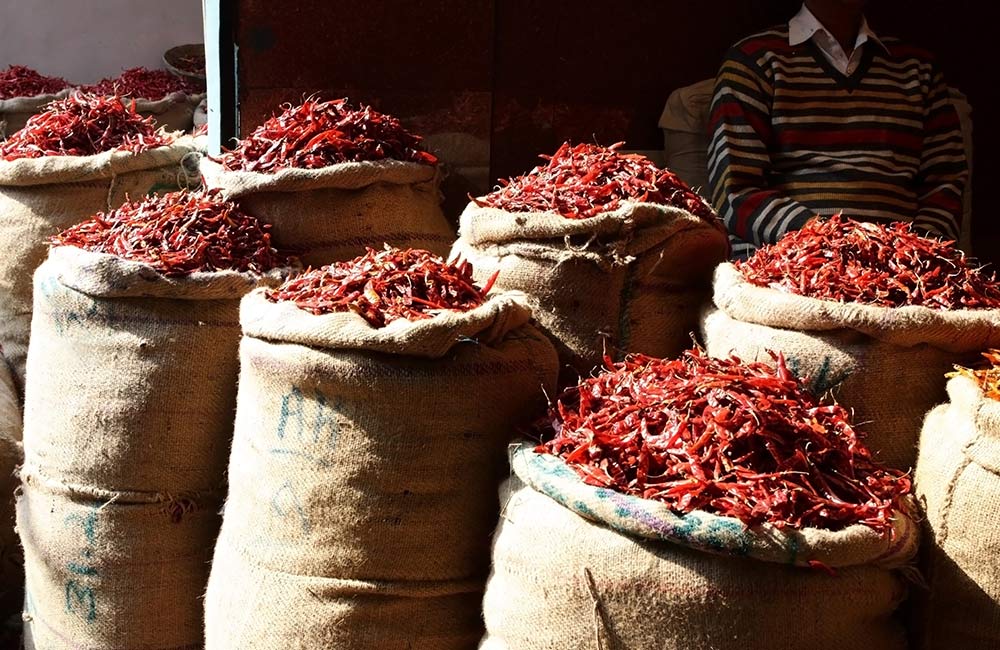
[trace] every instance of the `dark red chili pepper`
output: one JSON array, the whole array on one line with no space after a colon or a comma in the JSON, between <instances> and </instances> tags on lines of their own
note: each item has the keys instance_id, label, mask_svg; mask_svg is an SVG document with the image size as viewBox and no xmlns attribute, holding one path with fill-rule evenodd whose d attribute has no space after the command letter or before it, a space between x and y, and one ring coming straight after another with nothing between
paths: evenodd
<instances>
[{"instance_id":1,"label":"dark red chili pepper","mask_svg":"<svg viewBox=\"0 0 1000 650\"><path fill-rule=\"evenodd\" d=\"M387 246L383 251L368 249L366 254L347 262L340 262L314 270L310 270L290 279L276 289L267 291L266 297L273 302L292 301L299 308L317 315L338 312L355 311L372 325L379 328L397 319L417 320L429 318L440 311L467 311L482 305L496 278L495 273L481 289L473 281L471 264L461 260L451 263L427 251L411 249L401 250Z\"/></svg>"},{"instance_id":2,"label":"dark red chili pepper","mask_svg":"<svg viewBox=\"0 0 1000 650\"><path fill-rule=\"evenodd\" d=\"M183 191L148 198L139 202L130 202L111 212L101 213L49 239L51 246L72 246L86 250L114 255L125 259L148 264L164 275L179 276L201 271L234 270L261 274L288 263L288 258L272 247L269 226L244 213L232 203L221 199L213 192L201 193Z\"/></svg>"},{"instance_id":3,"label":"dark red chili pepper","mask_svg":"<svg viewBox=\"0 0 1000 650\"><path fill-rule=\"evenodd\" d=\"M471 199L480 207L493 207L511 212L555 212L566 218L582 219L617 209L624 201L645 202L676 206L718 225L719 219L707 202L671 171L658 168L652 161L638 154L625 154L618 151L622 142L607 147L591 144L571 145L565 142L553 156L539 156L548 162L519 177L500 181L501 187L485 197Z\"/></svg>"},{"instance_id":4,"label":"dark red chili pepper","mask_svg":"<svg viewBox=\"0 0 1000 650\"><path fill-rule=\"evenodd\" d=\"M159 100L173 93L180 92L188 94L196 94L201 91L196 84L177 76L166 70L153 70L142 67L137 67L124 70L117 78L105 78L96 84L80 88L86 92L104 95L120 95L140 99Z\"/></svg>"},{"instance_id":5,"label":"dark red chili pepper","mask_svg":"<svg viewBox=\"0 0 1000 650\"><path fill-rule=\"evenodd\" d=\"M22 97L33 97L41 95L55 94L71 86L64 78L43 76L33 69L18 65L11 65L6 70L0 71L0 100Z\"/></svg>"},{"instance_id":6,"label":"dark red chili pepper","mask_svg":"<svg viewBox=\"0 0 1000 650\"><path fill-rule=\"evenodd\" d=\"M158 132L152 119L143 117L134 111L134 102L127 102L120 97L106 97L74 93L70 97L50 103L43 112L29 118L25 126L0 145L0 156L5 160L67 155L86 156L113 150L140 153L149 149L169 144L173 139Z\"/></svg>"},{"instance_id":7,"label":"dark red chili pepper","mask_svg":"<svg viewBox=\"0 0 1000 650\"><path fill-rule=\"evenodd\" d=\"M543 442L537 450L561 456L589 484L663 502L679 514L699 510L740 519L749 527L764 523L791 528L816 527L834 530L861 523L883 533L890 532L892 512L912 487L909 478L900 471L884 468L873 460L847 410L836 404L821 404L787 368L782 355L774 355L777 368L765 363L743 363L738 358L712 359L696 348L671 361L634 354L621 363L607 362L607 370L565 391L538 425Z\"/></svg>"},{"instance_id":8,"label":"dark red chili pepper","mask_svg":"<svg viewBox=\"0 0 1000 650\"><path fill-rule=\"evenodd\" d=\"M346 162L390 159L435 165L438 159L422 148L421 138L405 130L396 118L378 112L367 106L352 107L345 99L322 102L310 99L298 106L286 108L281 114L271 118L240 142L234 150L223 154L221 161L226 169L262 172L269 172L288 167L313 169Z\"/></svg>"},{"instance_id":9,"label":"dark red chili pepper","mask_svg":"<svg viewBox=\"0 0 1000 650\"><path fill-rule=\"evenodd\" d=\"M974 266L951 242L921 236L907 223L880 224L855 221L838 215L827 219L814 220L800 230L789 233L775 244L763 247L745 262L736 262L745 280L756 285L820 299L893 307L917 305L939 310L1000 308L1000 288L994 275Z\"/></svg>"}]
</instances>

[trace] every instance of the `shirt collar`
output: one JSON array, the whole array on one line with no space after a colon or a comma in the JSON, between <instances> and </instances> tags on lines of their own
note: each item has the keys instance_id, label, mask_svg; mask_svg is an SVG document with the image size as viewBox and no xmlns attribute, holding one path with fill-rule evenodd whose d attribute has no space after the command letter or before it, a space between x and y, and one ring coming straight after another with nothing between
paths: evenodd
<instances>
[{"instance_id":1,"label":"shirt collar","mask_svg":"<svg viewBox=\"0 0 1000 650\"><path fill-rule=\"evenodd\" d=\"M807 7L803 4L800 10L789 22L789 45L794 46L799 45L807 41L818 32L824 32L830 39L834 38ZM855 49L870 40L887 52L887 48L870 27L865 17L863 19L855 45Z\"/></svg>"}]
</instances>

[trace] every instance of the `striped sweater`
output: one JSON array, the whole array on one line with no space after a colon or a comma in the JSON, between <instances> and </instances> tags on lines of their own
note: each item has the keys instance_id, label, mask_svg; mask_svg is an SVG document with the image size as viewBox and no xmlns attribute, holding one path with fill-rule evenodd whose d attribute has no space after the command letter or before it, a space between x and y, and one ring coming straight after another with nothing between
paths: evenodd
<instances>
[{"instance_id":1,"label":"striped sweater","mask_svg":"<svg viewBox=\"0 0 1000 650\"><path fill-rule=\"evenodd\" d=\"M787 24L744 39L729 51L718 74L710 116L709 176L712 201L730 230L735 255L745 256L756 247L774 242L790 230L798 229L814 216L841 213L857 219L911 221L922 230L957 239L967 170L959 122L942 75L927 53L890 38L864 44L863 61L849 78L832 66L812 40L791 47Z\"/></svg>"}]
</instances>

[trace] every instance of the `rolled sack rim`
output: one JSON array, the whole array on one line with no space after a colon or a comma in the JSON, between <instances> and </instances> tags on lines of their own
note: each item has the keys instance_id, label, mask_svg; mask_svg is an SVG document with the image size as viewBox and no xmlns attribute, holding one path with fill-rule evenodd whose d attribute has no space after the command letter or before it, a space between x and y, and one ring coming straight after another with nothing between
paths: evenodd
<instances>
[{"instance_id":1,"label":"rolled sack rim","mask_svg":"<svg viewBox=\"0 0 1000 650\"><path fill-rule=\"evenodd\" d=\"M76 501L87 502L100 501L107 505L114 504L125 506L155 506L168 513L178 507L188 511L210 511L216 513L225 500L226 490L224 484L213 490L166 492L138 491L123 489L113 489L103 486L76 484L45 475L44 471L27 460L17 471L18 478L24 486L34 487L49 493L66 497Z\"/></svg>"},{"instance_id":2,"label":"rolled sack rim","mask_svg":"<svg viewBox=\"0 0 1000 650\"><path fill-rule=\"evenodd\" d=\"M583 237L597 241L632 240L645 231L663 230L662 239L667 239L675 233L692 229L704 229L716 232L720 240L728 245L727 237L720 224L714 224L676 206L642 202L623 202L619 208L583 219L566 218L555 212L512 212L492 207L480 206L471 200L459 218L459 237L472 246L497 245L521 242L560 241L566 238Z\"/></svg>"},{"instance_id":3,"label":"rolled sack rim","mask_svg":"<svg viewBox=\"0 0 1000 650\"><path fill-rule=\"evenodd\" d=\"M7 113L22 113L26 111L33 111L38 109L53 101L65 98L72 92L73 88L68 88L56 93L45 93L29 97L23 96L4 99L0 99L0 114Z\"/></svg>"},{"instance_id":4,"label":"rolled sack rim","mask_svg":"<svg viewBox=\"0 0 1000 650\"><path fill-rule=\"evenodd\" d=\"M959 375L950 378L947 384L947 393L950 401L946 406L950 417L970 418L975 430L974 438L963 448L963 452L970 460L991 473L1000 475L1000 401L987 397L977 382L969 377ZM939 436L948 436L952 432L945 430L936 432ZM944 423L950 418L945 418Z\"/></svg>"},{"instance_id":5,"label":"rolled sack rim","mask_svg":"<svg viewBox=\"0 0 1000 650\"><path fill-rule=\"evenodd\" d=\"M182 276L165 276L147 263L128 260L109 254L89 251L72 246L58 246L51 249L47 259L35 272L35 284L42 285L52 277L61 284L75 291L97 298L157 298L183 300L238 300L258 286L276 286L294 271L297 267L284 267L259 275L254 273L233 271L196 272Z\"/></svg>"},{"instance_id":6,"label":"rolled sack rim","mask_svg":"<svg viewBox=\"0 0 1000 650\"><path fill-rule=\"evenodd\" d=\"M67 184L110 179L121 174L178 165L187 154L199 150L195 141L190 135L174 135L171 143L136 154L126 151L113 150L90 156L45 156L37 158L22 158L8 161L0 159L0 187L22 187Z\"/></svg>"},{"instance_id":7,"label":"rolled sack rim","mask_svg":"<svg viewBox=\"0 0 1000 650\"><path fill-rule=\"evenodd\" d=\"M804 296L768 287L761 287L748 282L732 263L727 262L716 267L713 283L713 303L722 311L735 320L789 330L821 332L842 329L852 329L878 340L905 347L926 344L952 353L966 353L1000 345L1000 309L963 310L937 310L921 306L886 307L856 303L844 303Z\"/></svg>"},{"instance_id":8,"label":"rolled sack rim","mask_svg":"<svg viewBox=\"0 0 1000 650\"><path fill-rule=\"evenodd\" d=\"M226 197L232 199L263 192L294 192L325 189L357 190L378 184L399 185L414 185L432 183L436 186L442 180L439 166L390 159L378 161L346 162L315 169L283 168L271 173L226 170L218 160L206 157L201 160L201 171L208 189L220 189Z\"/></svg>"},{"instance_id":9,"label":"rolled sack rim","mask_svg":"<svg viewBox=\"0 0 1000 650\"><path fill-rule=\"evenodd\" d=\"M135 107L137 112L143 112L155 114L160 114L180 104L189 105L193 110L207 97L207 93L200 93L190 94L183 91L176 91L166 95L162 98L157 100L153 100L142 98L135 98Z\"/></svg>"},{"instance_id":10,"label":"rolled sack rim","mask_svg":"<svg viewBox=\"0 0 1000 650\"><path fill-rule=\"evenodd\" d=\"M275 342L298 344L321 350L374 352L428 358L441 358L460 343L489 344L502 340L510 332L528 323L532 315L525 296L522 292L509 291L491 295L485 303L469 311L443 311L427 319L413 321L398 319L381 328L374 327L356 312L344 312L316 315L300 309L291 301L271 302L265 296L265 289L257 289L245 296L241 302L240 321L244 336Z\"/></svg>"},{"instance_id":11,"label":"rolled sack rim","mask_svg":"<svg viewBox=\"0 0 1000 650\"><path fill-rule=\"evenodd\" d=\"M867 565L874 565L889 569L906 567L915 556L919 540L919 528L911 516L900 510L894 511L892 535L881 535L869 527L859 524L837 531L814 528L783 530L767 524L748 529L740 520L700 511L679 515L660 502L624 494L614 490L587 485L560 457L535 452L536 442L525 441L511 445L510 454L512 470L526 485L549 497L585 519L637 539L674 543L685 547L721 555L746 557L772 563L805 567L815 560L833 568Z\"/></svg>"}]
</instances>

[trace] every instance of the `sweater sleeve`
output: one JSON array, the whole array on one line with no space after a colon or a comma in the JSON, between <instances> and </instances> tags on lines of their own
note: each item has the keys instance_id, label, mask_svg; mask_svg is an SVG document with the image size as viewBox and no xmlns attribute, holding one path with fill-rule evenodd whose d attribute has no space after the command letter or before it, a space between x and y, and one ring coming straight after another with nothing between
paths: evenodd
<instances>
[{"instance_id":1,"label":"sweater sleeve","mask_svg":"<svg viewBox=\"0 0 1000 650\"><path fill-rule=\"evenodd\" d=\"M915 179L918 208L915 225L920 228L933 231L950 239L958 239L963 213L963 195L968 175L968 162L965 158L964 146L958 115L950 99L949 91L942 74L935 66L932 70L931 84L924 116L924 137L919 169Z\"/></svg>"},{"instance_id":2,"label":"sweater sleeve","mask_svg":"<svg viewBox=\"0 0 1000 650\"><path fill-rule=\"evenodd\" d=\"M759 246L776 242L788 231L798 229L816 215L809 208L774 189L769 189L767 179L772 167L768 144L771 138L771 84L758 65L738 49L734 48L727 54L717 77L709 122L710 140L708 166L712 202L731 233L743 240Z\"/></svg>"}]
</instances>

